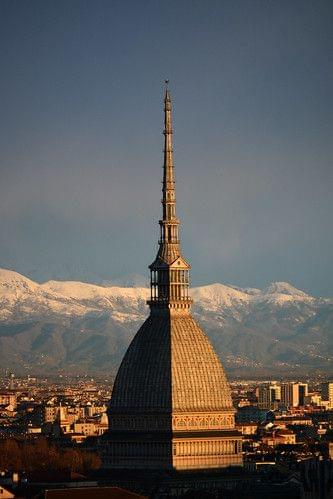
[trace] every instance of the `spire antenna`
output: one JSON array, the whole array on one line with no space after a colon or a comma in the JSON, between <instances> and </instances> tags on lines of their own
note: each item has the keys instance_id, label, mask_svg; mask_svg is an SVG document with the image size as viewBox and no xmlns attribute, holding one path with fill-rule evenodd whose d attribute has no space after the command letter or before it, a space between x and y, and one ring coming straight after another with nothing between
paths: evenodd
<instances>
[{"instance_id":1,"label":"spire antenna","mask_svg":"<svg viewBox=\"0 0 333 499\"><path fill-rule=\"evenodd\" d=\"M189 285L189 272L190 266L183 257L180 249L179 228L180 222L176 214L176 197L172 139L173 135L172 122L172 105L170 92L168 88L169 79L165 79L165 85L164 108L164 147L163 152L164 156L163 167L162 198L162 217L159 221L160 229L159 249L154 262L150 265L151 275L151 298L148 302L152 310L163 308L167 310L176 310L184 313L188 313L192 301L189 297L188 293Z\"/></svg>"}]
</instances>

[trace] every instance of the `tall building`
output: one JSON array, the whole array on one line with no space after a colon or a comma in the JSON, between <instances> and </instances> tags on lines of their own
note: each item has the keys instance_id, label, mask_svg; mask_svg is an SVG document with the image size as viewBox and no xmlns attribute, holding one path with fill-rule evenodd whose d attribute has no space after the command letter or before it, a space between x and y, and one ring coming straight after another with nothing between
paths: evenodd
<instances>
[{"instance_id":1,"label":"tall building","mask_svg":"<svg viewBox=\"0 0 333 499\"><path fill-rule=\"evenodd\" d=\"M327 401L329 401L332 406L333 404L333 382L331 381L329 381L322 384L322 391L321 389L322 396L322 400Z\"/></svg>"},{"instance_id":2,"label":"tall building","mask_svg":"<svg viewBox=\"0 0 333 499\"><path fill-rule=\"evenodd\" d=\"M296 407L305 405L305 398L308 394L308 383L283 383L281 386L281 403L287 407Z\"/></svg>"},{"instance_id":3,"label":"tall building","mask_svg":"<svg viewBox=\"0 0 333 499\"><path fill-rule=\"evenodd\" d=\"M258 400L258 404L259 408L265 409L269 409L273 410L277 408L279 403L281 399L281 389L280 385L276 384L276 382L269 384L261 385L259 388Z\"/></svg>"},{"instance_id":4,"label":"tall building","mask_svg":"<svg viewBox=\"0 0 333 499\"><path fill-rule=\"evenodd\" d=\"M207 337L194 320L190 312L192 301L189 296L189 272L190 266L181 253L179 234L179 220L176 214L176 200L172 142L171 99L169 91L166 87L164 102L164 165L162 195L163 216L159 222L160 228L159 248L154 262L150 265L151 279L150 314L135 336L126 353L116 376L108 413L109 421L109 433L104 465L115 469L196 470L223 467L242 464L241 435L235 430L234 411L229 387L223 368Z\"/></svg>"}]
</instances>

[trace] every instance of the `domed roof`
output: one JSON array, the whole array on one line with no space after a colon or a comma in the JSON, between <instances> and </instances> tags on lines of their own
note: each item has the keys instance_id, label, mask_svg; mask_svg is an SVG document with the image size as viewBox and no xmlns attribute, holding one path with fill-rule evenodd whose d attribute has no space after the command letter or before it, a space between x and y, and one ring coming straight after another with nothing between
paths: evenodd
<instances>
[{"instance_id":1,"label":"domed roof","mask_svg":"<svg viewBox=\"0 0 333 499\"><path fill-rule=\"evenodd\" d=\"M118 372L114 385L110 406L110 413L146 413L165 412L170 413L218 411L232 409L232 402L229 388L223 368L207 337L194 320L189 314L171 316L167 314L157 315L152 314L144 323L134 338L126 353Z\"/></svg>"}]
</instances>

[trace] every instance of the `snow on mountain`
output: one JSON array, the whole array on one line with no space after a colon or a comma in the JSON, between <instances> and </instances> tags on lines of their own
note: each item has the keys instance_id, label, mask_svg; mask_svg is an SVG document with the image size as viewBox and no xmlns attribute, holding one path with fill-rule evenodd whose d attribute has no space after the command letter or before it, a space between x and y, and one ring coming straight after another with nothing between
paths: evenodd
<instances>
[{"instance_id":1,"label":"snow on mountain","mask_svg":"<svg viewBox=\"0 0 333 499\"><path fill-rule=\"evenodd\" d=\"M79 315L95 310L114 309L121 307L128 309L144 307L149 294L148 288L139 287L123 287L113 286L109 287L74 281L49 281L42 284L38 284L16 272L10 270L0 269L0 298L1 302L0 319L8 318L8 313L11 308L16 311L15 317L21 309L25 316L29 311L33 314L50 312ZM253 302L272 302L278 304L294 301L314 301L314 298L284 282L274 282L262 291L252 288L244 289L234 286L228 286L218 283L192 288L191 294L194 301L201 308L212 311L216 311L222 308L242 307L247 306Z\"/></svg>"},{"instance_id":2,"label":"snow on mountain","mask_svg":"<svg viewBox=\"0 0 333 499\"><path fill-rule=\"evenodd\" d=\"M0 320L22 320L28 316L32 318L47 315L82 316L87 313L109 310L122 315L128 313L128 320L134 316L142 315L148 311L145 303L149 295L148 289L141 287L121 287L113 286L109 287L74 281L49 281L42 284L38 284L23 276L13 271L0 269ZM194 302L199 307L208 311L215 312L225 309L233 309L248 308L252 303L267 302L282 305L289 302L306 301L316 300L288 283L277 282L271 284L263 291L251 288L245 289L233 286L228 286L218 283L193 288L191 292Z\"/></svg>"},{"instance_id":3,"label":"snow on mountain","mask_svg":"<svg viewBox=\"0 0 333 499\"><path fill-rule=\"evenodd\" d=\"M135 315L142 309L148 296L148 290L144 288L130 288L106 287L85 283L70 281L49 281L42 284L38 284L13 271L0 269L0 320L22 321L29 317L33 320L37 317L53 315L74 316L81 316L88 313L122 308Z\"/></svg>"},{"instance_id":4,"label":"snow on mountain","mask_svg":"<svg viewBox=\"0 0 333 499\"><path fill-rule=\"evenodd\" d=\"M311 298L311 297L299 289L296 288L287 282L273 282L262 292L266 295L283 295L290 296L294 299L301 299L306 298L304 299Z\"/></svg>"},{"instance_id":5,"label":"snow on mountain","mask_svg":"<svg viewBox=\"0 0 333 499\"><path fill-rule=\"evenodd\" d=\"M273 282L262 292L265 294L280 294L289 295L294 297L297 296L307 297L310 295L308 295L304 292L296 288L290 284L286 282Z\"/></svg>"},{"instance_id":6,"label":"snow on mountain","mask_svg":"<svg viewBox=\"0 0 333 499\"><path fill-rule=\"evenodd\" d=\"M17 365L38 367L42 371L56 369L82 370L115 369L134 334L150 312L146 302L150 291L144 287L129 287L107 286L71 281L50 281L39 284L13 271L0 269L0 364L16 369ZM333 366L333 346L331 340L333 328L333 300L315 298L283 282L274 282L263 290L226 285L216 283L192 288L191 294L194 301L193 313L212 341L216 350L226 364L227 369L249 369L253 365L257 369L264 366L280 368L284 366L289 369L307 366Z\"/></svg>"},{"instance_id":7,"label":"snow on mountain","mask_svg":"<svg viewBox=\"0 0 333 499\"><path fill-rule=\"evenodd\" d=\"M38 287L38 284L18 273L13 271L0 268L0 296L4 296L13 293L17 296L17 293L31 292L35 292Z\"/></svg>"},{"instance_id":8,"label":"snow on mountain","mask_svg":"<svg viewBox=\"0 0 333 499\"><path fill-rule=\"evenodd\" d=\"M313 302L315 298L296 288L290 284L286 282L273 282L261 292L261 294L256 296L256 300L260 302L264 301L269 303L273 303L279 305L288 304L289 301L293 303L298 302L308 303Z\"/></svg>"},{"instance_id":9,"label":"snow on mountain","mask_svg":"<svg viewBox=\"0 0 333 499\"><path fill-rule=\"evenodd\" d=\"M148 295L148 290L145 288L134 288L124 287L124 288L116 286L108 287L85 283L72 281L48 281L48 282L41 284L39 289L44 290L48 293L56 293L77 300L97 300L105 298L121 298L133 300L137 300Z\"/></svg>"},{"instance_id":10,"label":"snow on mountain","mask_svg":"<svg viewBox=\"0 0 333 499\"><path fill-rule=\"evenodd\" d=\"M191 291L191 295L195 303L200 304L200 306L208 310L215 311L223 307L230 307L248 304L251 301L252 297L246 290L238 289L221 284L217 283L194 288Z\"/></svg>"}]
</instances>

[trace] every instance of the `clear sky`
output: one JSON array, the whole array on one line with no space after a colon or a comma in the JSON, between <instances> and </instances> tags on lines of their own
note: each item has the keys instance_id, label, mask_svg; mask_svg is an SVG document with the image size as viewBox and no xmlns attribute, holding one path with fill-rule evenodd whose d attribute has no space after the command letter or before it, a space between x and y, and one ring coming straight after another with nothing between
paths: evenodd
<instances>
[{"instance_id":1,"label":"clear sky","mask_svg":"<svg viewBox=\"0 0 333 499\"><path fill-rule=\"evenodd\" d=\"M92 280L109 279L132 273L147 275L157 247L162 167L163 79L169 77L174 109L174 143L178 202L184 255L192 264L192 283L224 282L241 286L264 287L271 281L287 281L315 295L333 295L332 241L333 61L333 1L283 0L198 0L114 0L1 0L0 7L1 112L0 117L0 266L9 267L40 280L52 278Z\"/></svg>"}]
</instances>

